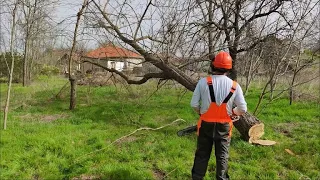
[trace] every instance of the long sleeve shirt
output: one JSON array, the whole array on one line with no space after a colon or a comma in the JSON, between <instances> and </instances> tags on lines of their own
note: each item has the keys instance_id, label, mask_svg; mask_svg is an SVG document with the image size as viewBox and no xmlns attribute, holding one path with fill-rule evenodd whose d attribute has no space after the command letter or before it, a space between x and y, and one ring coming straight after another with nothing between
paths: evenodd
<instances>
[{"instance_id":1,"label":"long sleeve shirt","mask_svg":"<svg viewBox=\"0 0 320 180\"><path fill-rule=\"evenodd\" d=\"M201 78L203 79L200 79L193 93L193 96L191 102L191 107L195 108L200 109L200 113L203 114L207 111L209 107L211 102L209 89L206 78ZM216 103L218 106L222 104L223 101L229 93L232 86L233 81L231 79L224 75L212 75L213 84L212 82L215 97ZM236 107L233 110L233 111L236 115L240 115L246 112L247 110L247 104L244 98L242 89L241 88L239 84L237 82L236 90L227 103L227 111L229 115L233 115L232 114L232 108L234 103Z\"/></svg>"}]
</instances>

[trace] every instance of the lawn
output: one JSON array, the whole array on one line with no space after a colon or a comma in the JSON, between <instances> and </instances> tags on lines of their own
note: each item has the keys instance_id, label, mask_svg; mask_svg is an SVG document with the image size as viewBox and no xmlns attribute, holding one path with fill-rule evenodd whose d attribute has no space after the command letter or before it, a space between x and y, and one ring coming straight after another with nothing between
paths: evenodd
<instances>
[{"instance_id":1,"label":"lawn","mask_svg":"<svg viewBox=\"0 0 320 180\"><path fill-rule=\"evenodd\" d=\"M156 92L156 85L153 81L140 86L110 86L98 87L78 86L77 97L77 108L72 111L68 110L69 105L68 98L69 88L65 89L56 97L59 91L69 81L58 77L41 77L28 87L23 87L17 84L13 86L11 106L6 130L1 130L1 138L0 179L130 179L189 179L196 146L196 134L178 138L175 131L196 123L197 117L188 104L192 94L176 86L165 86ZM282 98L265 107L258 117L266 126L264 138L277 141L276 145L267 147L252 145L240 139L239 133L234 129L230 152L229 173L232 179L320 179L320 142L319 105L316 101L296 102L290 106L287 98ZM246 97L249 111L253 111L259 95L259 88L253 88ZM128 137L115 141L141 127L156 128L170 123L179 118L186 120L156 131L141 130ZM215 175L215 161L213 157L209 163L206 179L213 179ZM6 90L6 84L1 84L1 107L3 107ZM295 155L288 154L285 149L291 150ZM1 115L1 126L4 119Z\"/></svg>"}]
</instances>

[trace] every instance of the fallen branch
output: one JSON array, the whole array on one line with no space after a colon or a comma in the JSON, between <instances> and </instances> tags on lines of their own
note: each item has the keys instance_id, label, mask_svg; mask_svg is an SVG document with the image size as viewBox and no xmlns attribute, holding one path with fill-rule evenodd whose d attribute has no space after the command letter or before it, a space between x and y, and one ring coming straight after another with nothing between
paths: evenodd
<instances>
[{"instance_id":1,"label":"fallen branch","mask_svg":"<svg viewBox=\"0 0 320 180\"><path fill-rule=\"evenodd\" d=\"M177 170L177 168L174 169L168 173L163 177L163 179L167 178L171 173Z\"/></svg>"},{"instance_id":2,"label":"fallen branch","mask_svg":"<svg viewBox=\"0 0 320 180\"><path fill-rule=\"evenodd\" d=\"M107 147L93 151L89 153L83 155L76 159L75 161L77 161L83 157L86 156L97 153L98 152L105 150L115 143L134 134L140 131L145 130L149 130L156 131L172 125L180 121L186 122L184 121L186 120L180 119L176 119L176 120L170 123L157 128L144 127L137 129L130 133L121 137L110 143Z\"/></svg>"},{"instance_id":3,"label":"fallen branch","mask_svg":"<svg viewBox=\"0 0 320 180\"><path fill-rule=\"evenodd\" d=\"M145 127L137 129L129 134L121 137L109 144L110 145L111 145L119 141L132 135L139 131L144 130L150 130L154 131L164 128L168 126L170 126L177 122L181 121L185 122L186 121L182 119L178 119L174 121L169 124L167 124L163 126L157 128L153 128Z\"/></svg>"},{"instance_id":4,"label":"fallen branch","mask_svg":"<svg viewBox=\"0 0 320 180\"><path fill-rule=\"evenodd\" d=\"M59 99L60 98L62 93L68 86L69 82L67 82L60 90L54 97L54 98ZM53 98L52 97L52 99L53 99Z\"/></svg>"}]
</instances>

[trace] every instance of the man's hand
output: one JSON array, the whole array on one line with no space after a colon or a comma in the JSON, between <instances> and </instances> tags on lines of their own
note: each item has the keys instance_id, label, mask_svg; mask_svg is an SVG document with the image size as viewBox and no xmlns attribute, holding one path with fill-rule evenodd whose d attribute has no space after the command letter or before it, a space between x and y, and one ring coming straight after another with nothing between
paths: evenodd
<instances>
[{"instance_id":1,"label":"man's hand","mask_svg":"<svg viewBox=\"0 0 320 180\"><path fill-rule=\"evenodd\" d=\"M234 114L230 116L230 117L232 121L233 122L238 121L240 118L240 116Z\"/></svg>"},{"instance_id":2,"label":"man's hand","mask_svg":"<svg viewBox=\"0 0 320 180\"><path fill-rule=\"evenodd\" d=\"M200 115L200 109L198 108L193 107L194 111L198 114Z\"/></svg>"}]
</instances>

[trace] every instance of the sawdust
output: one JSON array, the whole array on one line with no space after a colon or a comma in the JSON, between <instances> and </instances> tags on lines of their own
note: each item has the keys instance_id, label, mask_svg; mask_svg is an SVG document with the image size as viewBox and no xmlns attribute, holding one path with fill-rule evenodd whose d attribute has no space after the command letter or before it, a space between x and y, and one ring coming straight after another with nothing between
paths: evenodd
<instances>
[{"instance_id":1,"label":"sawdust","mask_svg":"<svg viewBox=\"0 0 320 180\"><path fill-rule=\"evenodd\" d=\"M296 155L289 149L285 149L285 151L291 155L295 156L293 155Z\"/></svg>"}]
</instances>

